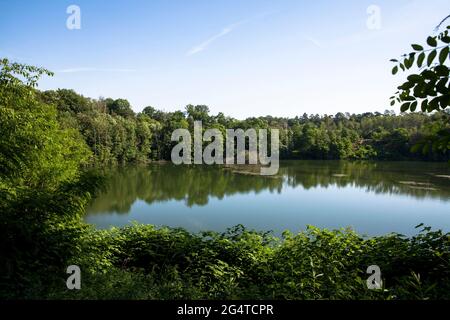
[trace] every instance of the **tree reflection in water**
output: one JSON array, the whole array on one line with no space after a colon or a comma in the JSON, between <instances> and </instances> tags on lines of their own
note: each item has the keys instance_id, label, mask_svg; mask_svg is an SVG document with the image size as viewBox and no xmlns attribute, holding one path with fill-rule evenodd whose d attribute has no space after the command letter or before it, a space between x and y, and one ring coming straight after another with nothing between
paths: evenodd
<instances>
[{"instance_id":1,"label":"tree reflection in water","mask_svg":"<svg viewBox=\"0 0 450 320\"><path fill-rule=\"evenodd\" d=\"M302 188L307 190L315 187L327 188L331 186L339 188L352 187L362 188L369 192L380 194L392 194L407 195L417 198L437 198L443 200L450 200L450 169L446 163L383 162L317 161L283 161L277 176L262 176L249 174L247 166L240 169L217 166L174 165L170 163L164 164L152 164L148 166L130 166L104 169L109 177L107 188L92 202L87 211L90 214L112 212L125 214L129 212L132 205L138 199L143 200L148 204L173 200L184 201L187 207L191 207L195 205L203 206L208 204L209 199L214 198L222 199L236 194L259 193L265 190L281 193L284 187Z\"/></svg>"}]
</instances>

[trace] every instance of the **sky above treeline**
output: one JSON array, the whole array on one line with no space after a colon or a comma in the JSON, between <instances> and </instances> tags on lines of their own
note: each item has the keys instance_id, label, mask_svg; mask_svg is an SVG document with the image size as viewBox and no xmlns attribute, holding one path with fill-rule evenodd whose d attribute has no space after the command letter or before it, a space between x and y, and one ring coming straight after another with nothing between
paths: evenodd
<instances>
[{"instance_id":1,"label":"sky above treeline","mask_svg":"<svg viewBox=\"0 0 450 320\"><path fill-rule=\"evenodd\" d=\"M148 105L167 111L183 109L186 104L204 104L209 106L213 114L220 112L238 118L268 115L293 117L304 113L333 114L340 112L359 113L391 109L388 99L406 76L402 73L392 77L390 59L411 51L410 43L424 44L427 36L436 33L435 27L450 11L450 0L347 0L343 1L261 0L154 0L150 1L82 0L63 1L45 0L0 0L0 56L14 61L45 67L55 72L55 76L41 80L40 89L70 88L90 98L107 97L128 99L137 113ZM80 15L72 9L71 5L78 6Z\"/></svg>"}]
</instances>

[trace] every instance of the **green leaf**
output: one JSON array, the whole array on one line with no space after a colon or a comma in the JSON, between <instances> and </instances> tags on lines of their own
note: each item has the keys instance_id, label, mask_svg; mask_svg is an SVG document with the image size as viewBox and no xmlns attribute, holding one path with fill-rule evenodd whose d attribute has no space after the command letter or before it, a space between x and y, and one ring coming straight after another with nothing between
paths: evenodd
<instances>
[{"instance_id":1,"label":"green leaf","mask_svg":"<svg viewBox=\"0 0 450 320\"><path fill-rule=\"evenodd\" d=\"M426 98L425 89L426 91L426 84L425 82L421 82L417 84L414 89L414 96L420 98Z\"/></svg>"},{"instance_id":2,"label":"green leaf","mask_svg":"<svg viewBox=\"0 0 450 320\"><path fill-rule=\"evenodd\" d=\"M404 112L408 110L410 105L410 104L411 103L407 102L403 104L402 104L400 108L401 112Z\"/></svg>"},{"instance_id":3,"label":"green leaf","mask_svg":"<svg viewBox=\"0 0 450 320\"><path fill-rule=\"evenodd\" d=\"M415 101L410 105L410 109L413 113L415 111L418 103L419 102Z\"/></svg>"},{"instance_id":4,"label":"green leaf","mask_svg":"<svg viewBox=\"0 0 450 320\"><path fill-rule=\"evenodd\" d=\"M427 110L428 104L428 100L424 99L426 100L423 100L421 104L421 108L422 112L426 112Z\"/></svg>"},{"instance_id":5,"label":"green leaf","mask_svg":"<svg viewBox=\"0 0 450 320\"><path fill-rule=\"evenodd\" d=\"M424 49L421 45L415 44L413 44L411 45L414 50L419 51L425 50Z\"/></svg>"},{"instance_id":6,"label":"green leaf","mask_svg":"<svg viewBox=\"0 0 450 320\"><path fill-rule=\"evenodd\" d=\"M431 111L439 109L439 101L440 97L436 97L432 99L428 104L428 111L431 112Z\"/></svg>"},{"instance_id":7,"label":"green leaf","mask_svg":"<svg viewBox=\"0 0 450 320\"><path fill-rule=\"evenodd\" d=\"M426 79L433 80L437 78L437 77L436 73L430 70L425 70L420 74Z\"/></svg>"},{"instance_id":8,"label":"green leaf","mask_svg":"<svg viewBox=\"0 0 450 320\"><path fill-rule=\"evenodd\" d=\"M390 103L391 107L392 106L395 104L395 100L392 100Z\"/></svg>"},{"instance_id":9,"label":"green leaf","mask_svg":"<svg viewBox=\"0 0 450 320\"><path fill-rule=\"evenodd\" d=\"M423 80L421 75L416 74L412 74L407 77L408 82L409 81L415 83L421 82Z\"/></svg>"},{"instance_id":10,"label":"green leaf","mask_svg":"<svg viewBox=\"0 0 450 320\"><path fill-rule=\"evenodd\" d=\"M448 47L444 47L440 52L439 56L439 60L440 64L443 64L447 58L449 53L449 47L447 46Z\"/></svg>"},{"instance_id":11,"label":"green leaf","mask_svg":"<svg viewBox=\"0 0 450 320\"><path fill-rule=\"evenodd\" d=\"M412 66L414 62L415 57L415 53L411 53L408 58L405 59L404 64L407 69L410 69Z\"/></svg>"},{"instance_id":12,"label":"green leaf","mask_svg":"<svg viewBox=\"0 0 450 320\"><path fill-rule=\"evenodd\" d=\"M437 54L437 52L438 51L434 50L430 52L427 59L427 65L430 66L431 66L432 63Z\"/></svg>"},{"instance_id":13,"label":"green leaf","mask_svg":"<svg viewBox=\"0 0 450 320\"><path fill-rule=\"evenodd\" d=\"M430 35L427 39L427 44L431 46L431 47L435 47L437 46L437 42L435 38L436 37L432 37Z\"/></svg>"},{"instance_id":14,"label":"green leaf","mask_svg":"<svg viewBox=\"0 0 450 320\"><path fill-rule=\"evenodd\" d=\"M442 41L445 43L450 43L450 37L449 36L445 36L441 38L441 42Z\"/></svg>"},{"instance_id":15,"label":"green leaf","mask_svg":"<svg viewBox=\"0 0 450 320\"><path fill-rule=\"evenodd\" d=\"M417 63L418 67L420 68L422 65L425 58L425 53L423 52L418 56Z\"/></svg>"},{"instance_id":16,"label":"green leaf","mask_svg":"<svg viewBox=\"0 0 450 320\"><path fill-rule=\"evenodd\" d=\"M437 94L436 89L435 91L435 87L437 80L438 79L434 79L430 81L426 84L426 86L425 91L427 95L432 96L436 96Z\"/></svg>"},{"instance_id":17,"label":"green leaf","mask_svg":"<svg viewBox=\"0 0 450 320\"><path fill-rule=\"evenodd\" d=\"M440 102L439 102L442 109L443 109L447 108L450 104L450 94L446 94L440 97Z\"/></svg>"},{"instance_id":18,"label":"green leaf","mask_svg":"<svg viewBox=\"0 0 450 320\"><path fill-rule=\"evenodd\" d=\"M448 78L442 78L441 81L440 79L436 85L436 89L439 93L444 94L446 94L448 91L446 84L448 80Z\"/></svg>"},{"instance_id":19,"label":"green leaf","mask_svg":"<svg viewBox=\"0 0 450 320\"><path fill-rule=\"evenodd\" d=\"M402 85L397 87L398 89L403 90L407 90L413 87L414 85L414 83L412 82L406 81L408 82L403 83Z\"/></svg>"},{"instance_id":20,"label":"green leaf","mask_svg":"<svg viewBox=\"0 0 450 320\"><path fill-rule=\"evenodd\" d=\"M393 62L397 63L399 61L396 59L390 59L391 62Z\"/></svg>"},{"instance_id":21,"label":"green leaf","mask_svg":"<svg viewBox=\"0 0 450 320\"><path fill-rule=\"evenodd\" d=\"M392 70L392 74L395 75L398 71L398 66L394 66Z\"/></svg>"},{"instance_id":22,"label":"green leaf","mask_svg":"<svg viewBox=\"0 0 450 320\"><path fill-rule=\"evenodd\" d=\"M407 58L403 61L405 62L403 63L406 69L411 69L409 68L413 65L409 63L411 62L410 61L409 58Z\"/></svg>"},{"instance_id":23,"label":"green leaf","mask_svg":"<svg viewBox=\"0 0 450 320\"><path fill-rule=\"evenodd\" d=\"M436 66L435 69L434 69L437 76L448 77L449 75L449 70L447 66L443 64Z\"/></svg>"}]
</instances>

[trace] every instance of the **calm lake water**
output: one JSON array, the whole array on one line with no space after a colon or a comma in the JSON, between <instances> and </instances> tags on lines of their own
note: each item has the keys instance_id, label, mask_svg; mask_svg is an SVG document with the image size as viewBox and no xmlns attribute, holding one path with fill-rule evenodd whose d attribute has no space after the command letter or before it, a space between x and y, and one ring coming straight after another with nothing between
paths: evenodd
<instances>
[{"instance_id":1,"label":"calm lake water","mask_svg":"<svg viewBox=\"0 0 450 320\"><path fill-rule=\"evenodd\" d=\"M242 224L248 228L266 231L271 230L278 235L285 230L296 232L304 229L308 224L331 229L350 227L362 234L375 235L397 232L407 235L416 234L414 226L421 223L450 232L450 166L446 163L318 161L286 161L281 163L278 175L267 177L254 175L242 169L207 166L176 166L172 164L154 164L147 166L132 166L115 168L108 170L111 177L107 189L94 200L88 208L85 220L101 228L127 225L134 222L185 228L191 231L209 230L224 231L229 227Z\"/></svg>"}]
</instances>

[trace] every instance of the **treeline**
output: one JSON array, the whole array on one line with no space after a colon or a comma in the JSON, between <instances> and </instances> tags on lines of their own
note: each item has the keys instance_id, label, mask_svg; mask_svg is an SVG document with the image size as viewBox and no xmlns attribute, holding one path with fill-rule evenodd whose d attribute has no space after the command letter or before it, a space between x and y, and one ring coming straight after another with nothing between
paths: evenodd
<instances>
[{"instance_id":1,"label":"treeline","mask_svg":"<svg viewBox=\"0 0 450 320\"><path fill-rule=\"evenodd\" d=\"M207 105L187 105L184 111L166 112L148 106L141 112L136 114L127 100L106 98L94 99L87 98L71 90L59 89L55 91L38 92L42 102L56 106L59 121L63 128L74 129L80 132L93 154L92 161L98 163L106 163L145 162L151 160L170 160L170 153L176 142L171 142L171 135L174 129L187 128L193 131L193 121L198 120L203 122L203 128L217 128L225 134L225 129L261 129L276 128L280 130L280 155L282 159L350 159L373 160L424 160L443 161L449 159L449 152L435 152L431 138L443 129L450 130L450 113L443 111L429 115L421 112L396 114L392 111L359 114L339 113L335 115L309 115L305 113L294 118L285 118L268 116L248 118L244 120L239 120L226 116L222 113L211 115Z\"/></svg>"}]
</instances>

